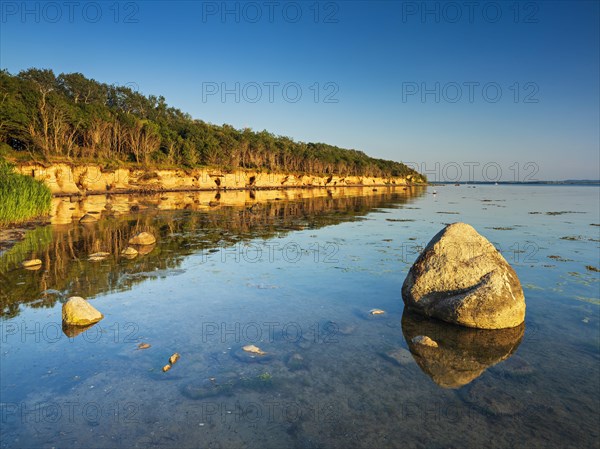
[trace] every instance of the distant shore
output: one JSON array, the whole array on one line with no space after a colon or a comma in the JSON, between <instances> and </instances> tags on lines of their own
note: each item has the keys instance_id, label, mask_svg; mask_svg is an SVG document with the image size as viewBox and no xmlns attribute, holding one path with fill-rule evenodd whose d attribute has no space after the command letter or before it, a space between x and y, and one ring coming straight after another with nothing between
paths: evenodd
<instances>
[{"instance_id":1,"label":"distant shore","mask_svg":"<svg viewBox=\"0 0 600 449\"><path fill-rule=\"evenodd\" d=\"M524 181L520 182L516 181L471 181L467 182L459 181L448 181L430 182L427 184L436 186L453 185L504 185L525 185L529 186L534 185L571 185L584 186L588 185L592 186L596 186L600 185L600 180L562 180L560 181Z\"/></svg>"}]
</instances>

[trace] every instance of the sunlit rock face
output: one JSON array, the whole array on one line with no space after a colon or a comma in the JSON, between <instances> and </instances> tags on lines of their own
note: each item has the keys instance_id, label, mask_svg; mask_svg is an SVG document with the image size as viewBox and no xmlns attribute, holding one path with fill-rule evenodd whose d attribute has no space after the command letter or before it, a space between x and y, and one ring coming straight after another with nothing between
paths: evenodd
<instances>
[{"instance_id":1,"label":"sunlit rock face","mask_svg":"<svg viewBox=\"0 0 600 449\"><path fill-rule=\"evenodd\" d=\"M434 319L428 318L420 314L405 310L402 319L402 330L410 351L419 367L437 384L444 388L459 388L471 382L483 374L486 369L510 357L518 347L524 335L525 329L525 323L513 328L494 330L475 329L457 326ZM416 343L412 341L418 336L426 336L436 342L438 346L434 347Z\"/></svg>"},{"instance_id":2,"label":"sunlit rock face","mask_svg":"<svg viewBox=\"0 0 600 449\"><path fill-rule=\"evenodd\" d=\"M236 170L228 171L215 168L182 170L178 169L152 170L124 169L109 170L94 164L82 164L74 166L63 164L53 164L46 166L34 163L26 163L18 166L17 170L21 173L43 181L54 194L69 195L126 191L130 192L139 191L214 189L278 188L285 187L330 187L353 186L400 186L423 181L410 177L385 177L318 175L296 175L289 173L269 173L247 170Z\"/></svg>"},{"instance_id":3,"label":"sunlit rock face","mask_svg":"<svg viewBox=\"0 0 600 449\"><path fill-rule=\"evenodd\" d=\"M88 326L102 320L104 316L96 309L84 299L80 297L72 297L62 306L62 315L63 325L68 326Z\"/></svg>"},{"instance_id":4,"label":"sunlit rock face","mask_svg":"<svg viewBox=\"0 0 600 449\"><path fill-rule=\"evenodd\" d=\"M518 326L524 322L525 314L525 300L520 282L515 272L496 248L470 225L463 223L454 223L444 228L428 244L409 271L402 288L402 296L407 307L422 314L451 323L469 327L485 329L500 329Z\"/></svg>"}]
</instances>

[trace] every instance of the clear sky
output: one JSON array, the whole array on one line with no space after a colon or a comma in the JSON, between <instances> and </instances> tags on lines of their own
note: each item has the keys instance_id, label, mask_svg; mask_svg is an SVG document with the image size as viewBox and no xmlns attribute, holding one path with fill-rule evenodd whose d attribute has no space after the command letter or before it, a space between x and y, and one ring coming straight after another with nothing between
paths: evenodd
<instances>
[{"instance_id":1,"label":"clear sky","mask_svg":"<svg viewBox=\"0 0 600 449\"><path fill-rule=\"evenodd\" d=\"M122 2L30 2L0 1L0 67L12 73L31 67L54 69L55 73L78 72L105 83L127 84L145 94L163 95L169 104L205 121L269 131L304 141L317 141L363 150L369 155L411 163L431 179L496 179L501 171L503 180L600 178L600 30L600 1L479 2L345 1L170 2L152 1Z\"/></svg>"}]
</instances>

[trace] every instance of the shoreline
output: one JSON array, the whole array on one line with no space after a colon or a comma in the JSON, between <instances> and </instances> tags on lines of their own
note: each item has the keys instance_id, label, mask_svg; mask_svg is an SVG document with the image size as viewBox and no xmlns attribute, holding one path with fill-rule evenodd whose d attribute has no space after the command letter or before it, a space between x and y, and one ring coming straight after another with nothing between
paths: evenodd
<instances>
[{"instance_id":1,"label":"shoreline","mask_svg":"<svg viewBox=\"0 0 600 449\"><path fill-rule=\"evenodd\" d=\"M374 184L370 185L360 184L352 184L331 186L325 185L303 185L297 186L293 185L279 186L271 186L223 187L213 188L215 187L181 188L139 188L119 189L102 191L98 190L93 190L75 193L64 193L60 192L51 194L53 198L80 197L103 195L138 195L166 193L207 192L214 192L218 193L232 191L279 191L299 189L305 190L316 189L360 188L401 188L426 187L431 185L427 183L412 183L410 184Z\"/></svg>"}]
</instances>

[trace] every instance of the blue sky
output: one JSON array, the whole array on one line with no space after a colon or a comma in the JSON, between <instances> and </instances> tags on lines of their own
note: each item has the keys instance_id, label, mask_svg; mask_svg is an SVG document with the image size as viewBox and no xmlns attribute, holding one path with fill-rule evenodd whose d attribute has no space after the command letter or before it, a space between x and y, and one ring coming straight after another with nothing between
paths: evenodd
<instances>
[{"instance_id":1,"label":"blue sky","mask_svg":"<svg viewBox=\"0 0 600 449\"><path fill-rule=\"evenodd\" d=\"M51 68L56 72L79 72L105 83L129 84L145 94L163 95L168 103L208 122L269 131L306 141L319 141L362 150L373 156L409 162L433 179L496 179L501 171L503 180L600 178L600 47L600 1L477 2L471 8L463 2L350 1L332 2L171 2L149 1L127 2L79 2L70 9L64 2L28 2L25 11L22 2L1 2L0 66L12 73L31 67Z\"/></svg>"}]
</instances>

